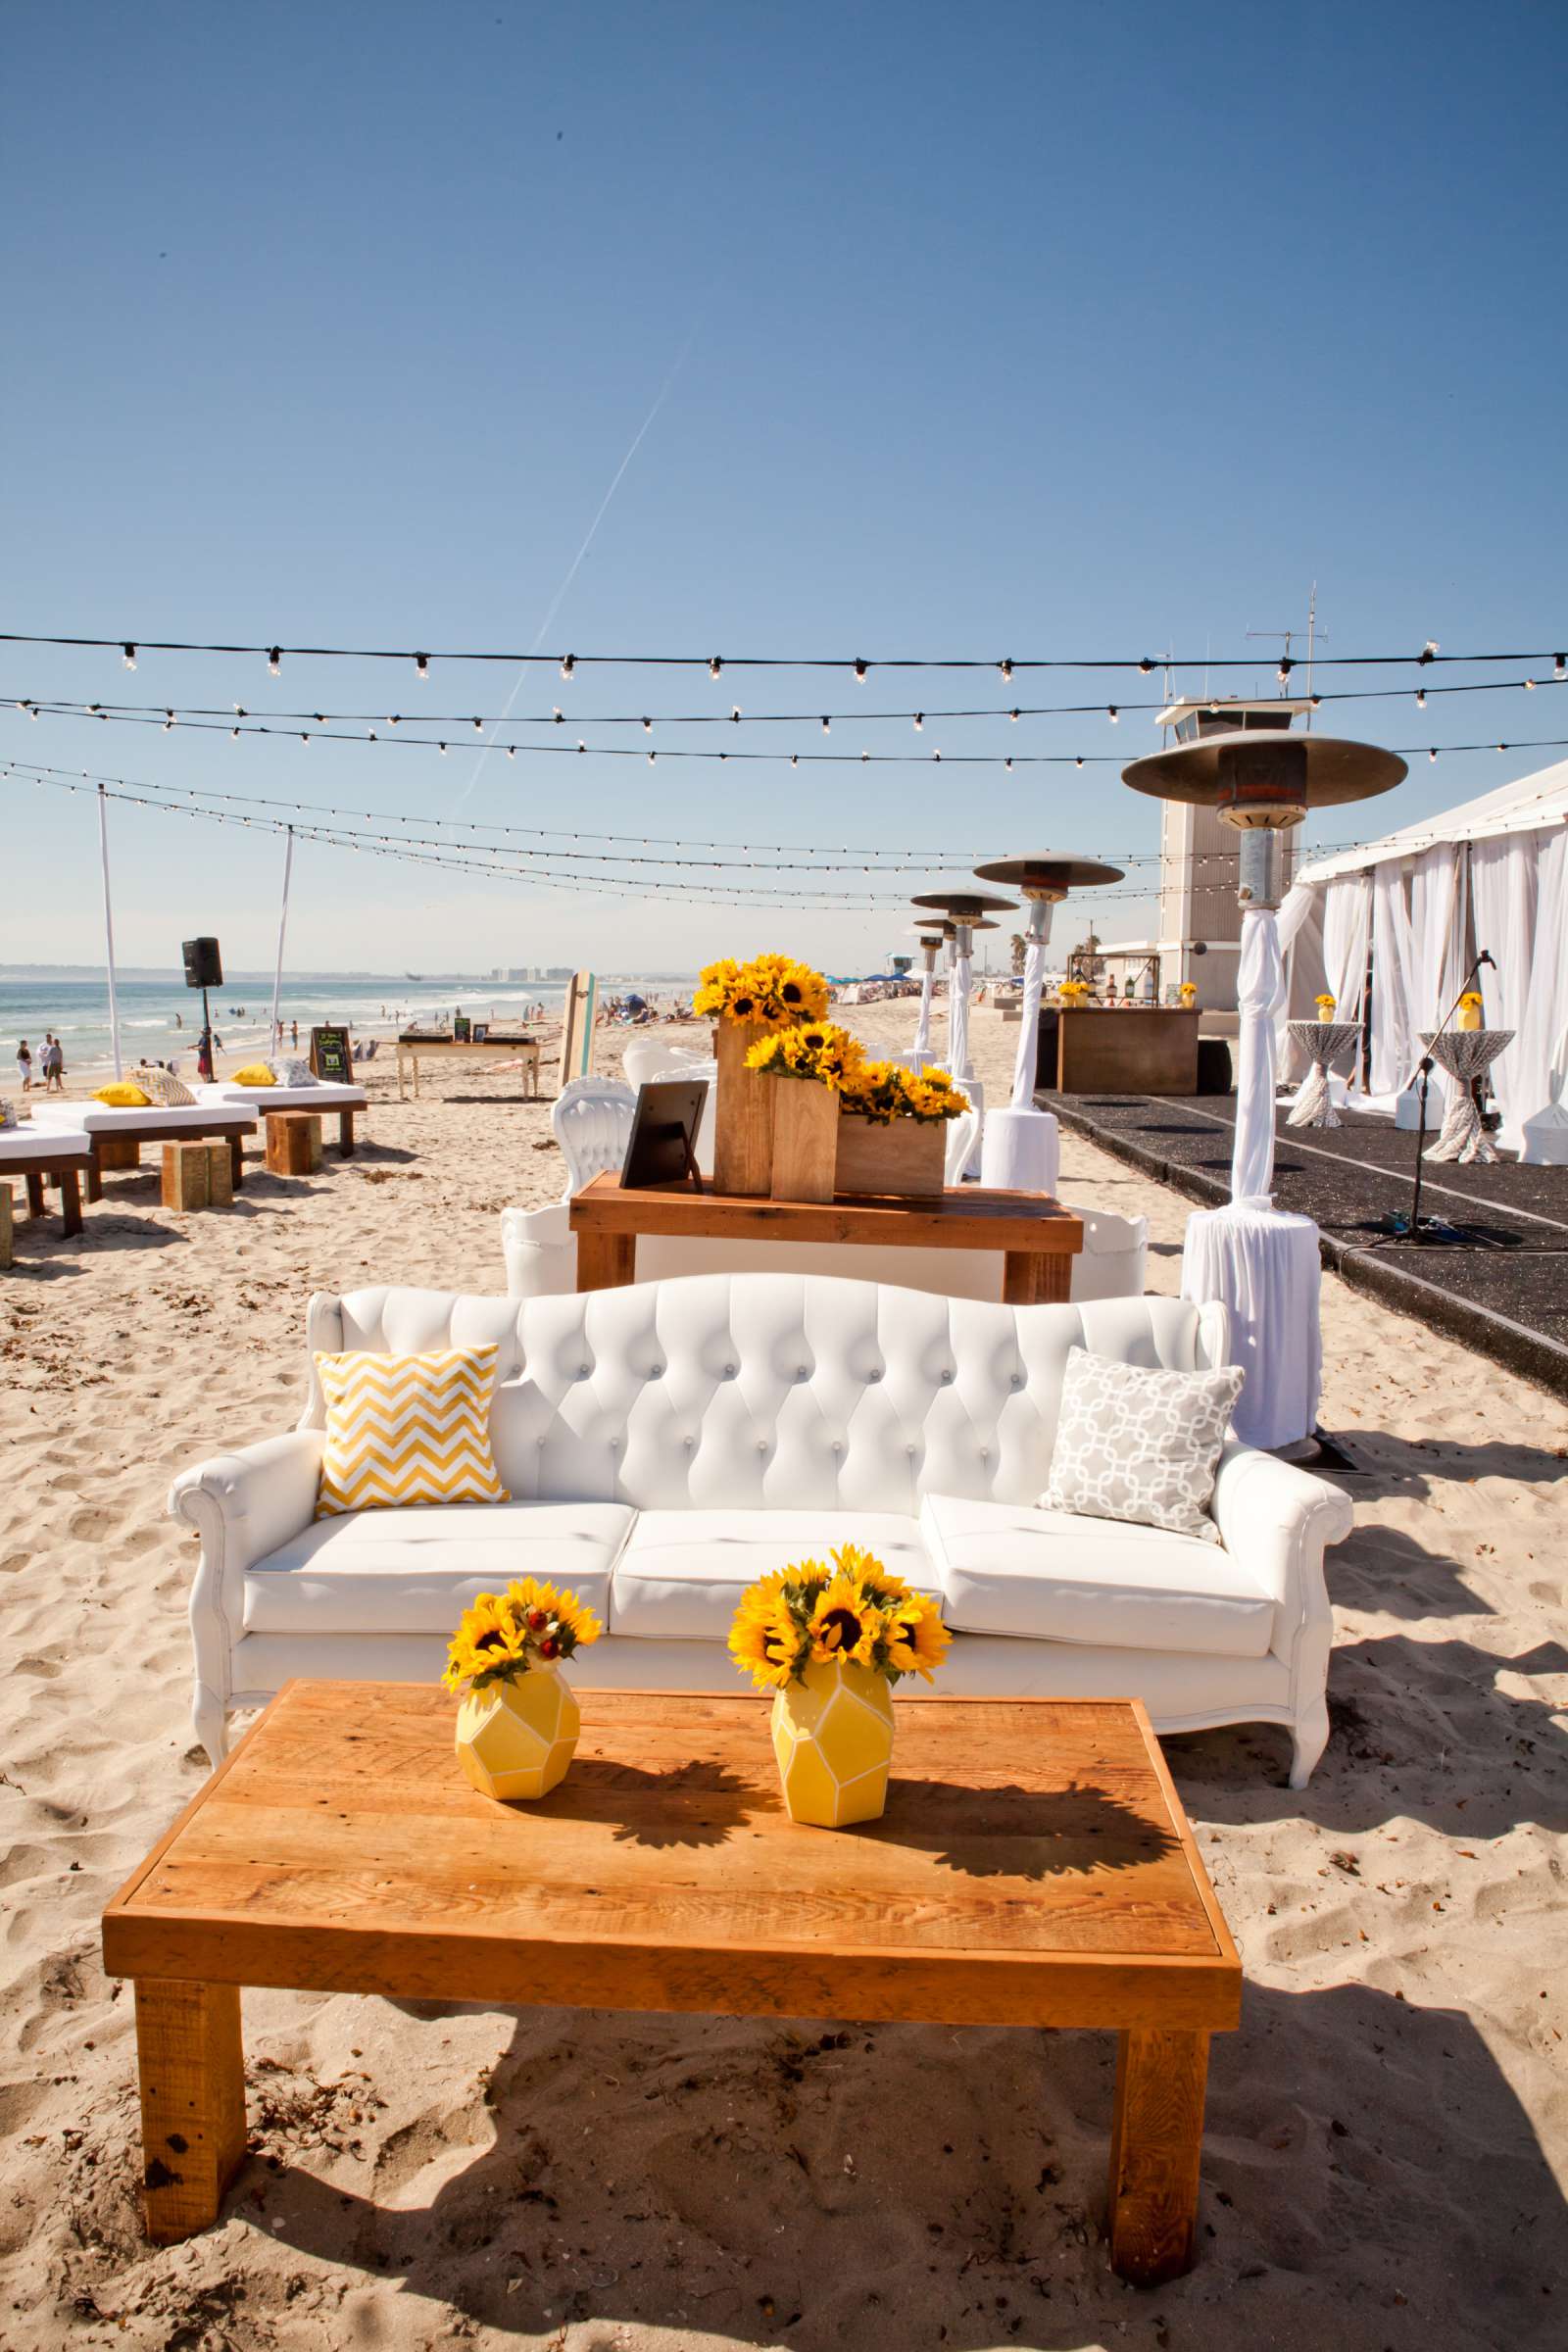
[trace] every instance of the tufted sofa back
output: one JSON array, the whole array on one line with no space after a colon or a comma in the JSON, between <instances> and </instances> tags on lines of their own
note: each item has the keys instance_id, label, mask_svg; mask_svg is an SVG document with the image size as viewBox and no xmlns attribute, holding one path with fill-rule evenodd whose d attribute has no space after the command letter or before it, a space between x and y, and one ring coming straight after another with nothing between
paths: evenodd
<instances>
[{"instance_id":1,"label":"tufted sofa back","mask_svg":"<svg viewBox=\"0 0 1568 2352\"><path fill-rule=\"evenodd\" d=\"M491 1431L499 1470L513 1495L524 1499L621 1500L640 1507L796 1507L915 1511L925 1492L1017 1503L1035 1501L1048 1480L1064 1358L1071 1345L1145 1366L1191 1371L1229 1360L1224 1309L1149 1297L1019 1308L823 1275L709 1274L588 1293L518 1299L389 1287L311 1299L310 1349L401 1352L494 1341L501 1350ZM321 1426L325 1411L313 1368L303 1426Z\"/></svg>"},{"instance_id":2,"label":"tufted sofa back","mask_svg":"<svg viewBox=\"0 0 1568 2352\"><path fill-rule=\"evenodd\" d=\"M915 1512L925 1492L1017 1503L1035 1501L1048 1481L1064 1359L1071 1345L1139 1365L1188 1371L1228 1361L1225 1310L1157 1297L1016 1307L822 1276L756 1273L703 1275L588 1293L516 1299L386 1287L311 1298L310 1348L405 1352L494 1341L501 1348L491 1429L499 1471L517 1499L621 1500L640 1508L815 1508ZM320 1426L325 1414L314 1364L302 1426Z\"/></svg>"}]
</instances>

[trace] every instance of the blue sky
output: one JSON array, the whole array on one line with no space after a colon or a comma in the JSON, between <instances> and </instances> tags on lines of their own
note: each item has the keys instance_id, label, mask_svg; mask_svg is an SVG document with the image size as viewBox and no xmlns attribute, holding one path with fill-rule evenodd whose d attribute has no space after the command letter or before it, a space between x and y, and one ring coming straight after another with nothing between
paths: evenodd
<instances>
[{"instance_id":1,"label":"blue sky","mask_svg":"<svg viewBox=\"0 0 1568 2352\"><path fill-rule=\"evenodd\" d=\"M45 8L7 16L5 627L22 630L407 646L529 646L559 595L546 650L1034 654L1247 651L1245 630L1299 623L1314 577L1331 652L1559 646L1565 638L1560 13L1552 7L1319 6L1289 25L1242 6L683 6L518 7ZM140 780L401 812L751 843L911 845L948 852L1152 849L1158 813L1101 769L822 768L505 758L418 753L0 714L0 755ZM899 943L903 915L585 896L305 848L297 856L291 963L433 968L566 959L671 968L774 941L854 968ZM129 678L115 656L9 649L1 693L305 710L499 710L516 673L451 669L425 686L361 665L143 656ZM233 968L269 961L280 854L275 840L113 808L121 952L159 964L194 927L219 931ZM564 687L552 668L522 685L519 712L561 702L587 737L594 713L787 708L806 722L748 743L818 749L818 710L1008 699L999 682L658 677L612 671ZM39 889L6 892L5 959L92 956L100 938L91 803L3 781L7 844ZM1568 698L1545 693L1349 706L1335 728L1396 745L1568 734ZM831 749L1140 752L1158 738L1133 713L950 728L837 724ZM1424 760L1362 828L1377 832L1561 757L1548 751ZM1136 699L1133 684L1060 677L1033 700ZM646 425L583 561L560 594L615 473ZM1136 902L1098 910L1107 934L1144 927Z\"/></svg>"}]
</instances>

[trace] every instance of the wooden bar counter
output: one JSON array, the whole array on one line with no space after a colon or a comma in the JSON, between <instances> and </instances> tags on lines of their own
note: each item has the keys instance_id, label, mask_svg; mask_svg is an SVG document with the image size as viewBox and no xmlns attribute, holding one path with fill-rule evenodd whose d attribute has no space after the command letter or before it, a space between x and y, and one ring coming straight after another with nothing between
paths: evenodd
<instances>
[{"instance_id":1,"label":"wooden bar counter","mask_svg":"<svg viewBox=\"0 0 1568 2352\"><path fill-rule=\"evenodd\" d=\"M1041 1089L1071 1094L1129 1094L1190 1098L1198 1092L1199 1010L1177 1007L1136 1006L1130 1009L1087 1005L1043 1009L1037 1079Z\"/></svg>"},{"instance_id":2,"label":"wooden bar counter","mask_svg":"<svg viewBox=\"0 0 1568 2352\"><path fill-rule=\"evenodd\" d=\"M636 1279L636 1242L639 1234L802 1243L1001 1251L1004 1256L1003 1298L1008 1304L1068 1300L1072 1258L1083 1248L1082 1220L1050 1197L964 1186L924 1200L840 1196L825 1203L801 1202L693 1191L680 1187L623 1188L615 1174L607 1172L595 1178L569 1201L569 1224L577 1239L577 1288L582 1291L629 1284Z\"/></svg>"}]
</instances>

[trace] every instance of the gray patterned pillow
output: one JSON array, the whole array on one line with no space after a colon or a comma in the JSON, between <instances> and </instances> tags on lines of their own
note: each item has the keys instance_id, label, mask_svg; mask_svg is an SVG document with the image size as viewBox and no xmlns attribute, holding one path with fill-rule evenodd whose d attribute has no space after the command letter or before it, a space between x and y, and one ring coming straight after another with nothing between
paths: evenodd
<instances>
[{"instance_id":1,"label":"gray patterned pillow","mask_svg":"<svg viewBox=\"0 0 1568 2352\"><path fill-rule=\"evenodd\" d=\"M1137 1367L1073 1347L1066 1359L1049 1486L1041 1500L1045 1508L1157 1527L1215 1543L1219 1533L1206 1512L1227 1426L1246 1375L1241 1366L1192 1374Z\"/></svg>"},{"instance_id":2,"label":"gray patterned pillow","mask_svg":"<svg viewBox=\"0 0 1568 2352\"><path fill-rule=\"evenodd\" d=\"M197 1099L189 1087L173 1073L164 1068L137 1066L135 1081L153 1103L171 1107L195 1105Z\"/></svg>"},{"instance_id":3,"label":"gray patterned pillow","mask_svg":"<svg viewBox=\"0 0 1568 2352\"><path fill-rule=\"evenodd\" d=\"M318 1082L305 1057L274 1056L270 1063L277 1084L284 1087L296 1088L315 1087Z\"/></svg>"}]
</instances>

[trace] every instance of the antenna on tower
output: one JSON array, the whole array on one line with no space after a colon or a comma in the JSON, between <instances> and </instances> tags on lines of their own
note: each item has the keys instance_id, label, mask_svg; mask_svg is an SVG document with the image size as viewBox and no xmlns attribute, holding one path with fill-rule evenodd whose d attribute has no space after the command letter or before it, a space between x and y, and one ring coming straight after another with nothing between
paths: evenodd
<instances>
[{"instance_id":1,"label":"antenna on tower","mask_svg":"<svg viewBox=\"0 0 1568 2352\"><path fill-rule=\"evenodd\" d=\"M1312 673L1316 640L1320 633L1327 640L1328 630L1318 632L1316 624L1316 584L1314 580L1310 590L1307 621L1306 695L1309 707L1305 714L1305 726L1309 731L1311 720ZM1248 638L1280 641L1283 645L1280 684L1282 694L1289 694L1292 643L1302 633L1298 627L1281 631L1249 629L1245 632Z\"/></svg>"}]
</instances>

